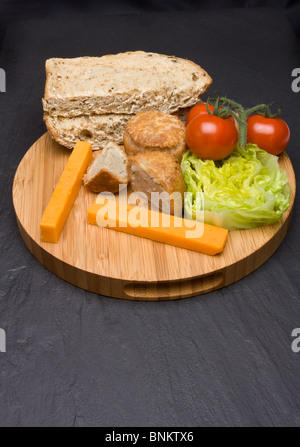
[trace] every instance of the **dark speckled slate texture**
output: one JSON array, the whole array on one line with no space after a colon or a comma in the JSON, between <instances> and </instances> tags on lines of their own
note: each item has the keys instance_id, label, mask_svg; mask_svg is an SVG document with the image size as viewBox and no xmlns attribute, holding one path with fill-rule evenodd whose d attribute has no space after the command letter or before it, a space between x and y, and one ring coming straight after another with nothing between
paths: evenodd
<instances>
[{"instance_id":1,"label":"dark speckled slate texture","mask_svg":"<svg viewBox=\"0 0 300 447\"><path fill-rule=\"evenodd\" d=\"M23 22L11 24L3 44L0 65L7 73L7 94L0 93L1 212L0 227L1 249L0 280L0 327L7 331L7 354L0 353L0 426L160 426L300 426L300 355L291 351L291 331L300 326L299 273L300 269L299 206L297 202L291 229L283 244L267 263L248 277L225 289L203 296L175 302L146 303L121 301L91 294L66 283L50 273L31 256L18 233L11 198L11 189L15 170L26 150L45 130L42 120L41 98L44 84L44 60L49 57L71 57L83 55L98 55L136 49L150 50L189 58L201 64L212 76L216 88L250 106L262 101L286 104L285 117L290 124L293 136L289 152L299 178L300 96L291 91L291 70L299 65L299 48L282 10L258 10L157 14Z\"/></svg>"}]
</instances>

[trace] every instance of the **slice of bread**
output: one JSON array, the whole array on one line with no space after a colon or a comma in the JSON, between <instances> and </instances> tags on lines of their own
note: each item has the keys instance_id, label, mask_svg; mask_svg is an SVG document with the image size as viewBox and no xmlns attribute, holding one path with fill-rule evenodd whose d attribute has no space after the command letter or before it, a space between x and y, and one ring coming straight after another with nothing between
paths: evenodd
<instances>
[{"instance_id":1,"label":"slice of bread","mask_svg":"<svg viewBox=\"0 0 300 447\"><path fill-rule=\"evenodd\" d=\"M205 92L212 82L210 76L198 65L188 60L172 56L136 51L98 57L85 57L70 59L49 59L46 63L46 84L43 102L45 112L53 116L73 117L82 115L103 114L133 114L145 110L160 110L171 114L181 108L189 107L198 102L201 95Z\"/></svg>"},{"instance_id":2,"label":"slice of bread","mask_svg":"<svg viewBox=\"0 0 300 447\"><path fill-rule=\"evenodd\" d=\"M109 141L113 141L118 144L122 144L125 127L132 115L116 115L112 114L106 115L100 115L82 116L71 118L55 117L45 114L44 119L48 130L53 138L60 144L70 149L73 149L77 141L86 141L92 143L92 150L99 150L104 148Z\"/></svg>"},{"instance_id":3,"label":"slice of bread","mask_svg":"<svg viewBox=\"0 0 300 447\"><path fill-rule=\"evenodd\" d=\"M97 156L89 167L88 170L83 179L84 185L92 191L96 193L105 192L110 192L115 193L119 192L119 186L128 184L128 161L127 156L123 148L112 142L111 142L106 145L101 154Z\"/></svg>"}]
</instances>

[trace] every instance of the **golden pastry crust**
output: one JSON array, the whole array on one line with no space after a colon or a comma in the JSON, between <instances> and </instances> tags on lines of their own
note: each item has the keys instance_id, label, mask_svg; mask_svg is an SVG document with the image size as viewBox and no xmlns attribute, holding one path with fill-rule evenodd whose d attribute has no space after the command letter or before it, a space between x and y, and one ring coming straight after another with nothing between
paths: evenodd
<instances>
[{"instance_id":1,"label":"golden pastry crust","mask_svg":"<svg viewBox=\"0 0 300 447\"><path fill-rule=\"evenodd\" d=\"M129 177L134 191L143 192L147 195L149 200L151 200L151 192L166 192L170 195L175 192L179 192L182 198L182 204L186 190L186 187L180 165L179 164L175 157L168 153L156 151L148 151L148 152L129 157ZM174 207L171 203L171 213L174 214Z\"/></svg>"},{"instance_id":2,"label":"golden pastry crust","mask_svg":"<svg viewBox=\"0 0 300 447\"><path fill-rule=\"evenodd\" d=\"M139 113L129 120L126 126L124 134L124 146L128 155L135 155L149 151L159 151L166 152L171 154L180 160L186 148L185 139L185 126L181 120L176 116L162 112L153 110Z\"/></svg>"}]
</instances>

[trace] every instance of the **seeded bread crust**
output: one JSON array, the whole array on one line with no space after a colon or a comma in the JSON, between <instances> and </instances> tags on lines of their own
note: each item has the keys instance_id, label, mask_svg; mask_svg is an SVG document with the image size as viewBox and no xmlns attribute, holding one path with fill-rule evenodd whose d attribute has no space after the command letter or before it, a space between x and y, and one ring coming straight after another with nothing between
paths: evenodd
<instances>
[{"instance_id":1,"label":"seeded bread crust","mask_svg":"<svg viewBox=\"0 0 300 447\"><path fill-rule=\"evenodd\" d=\"M86 57L70 59L49 59L46 63L46 82L45 93L43 101L44 111L53 116L73 117L83 115L116 113L114 114L135 114L144 110L160 110L171 114L181 108L193 106L212 83L210 76L198 65L191 61L177 57L139 51L99 57Z\"/></svg>"},{"instance_id":2,"label":"seeded bread crust","mask_svg":"<svg viewBox=\"0 0 300 447\"><path fill-rule=\"evenodd\" d=\"M185 126L177 116L172 115L158 111L147 111L139 113L130 119L127 123L124 134L124 146L128 155L134 155L149 151L159 151L166 152L171 154L180 161L186 149L185 136Z\"/></svg>"}]
</instances>

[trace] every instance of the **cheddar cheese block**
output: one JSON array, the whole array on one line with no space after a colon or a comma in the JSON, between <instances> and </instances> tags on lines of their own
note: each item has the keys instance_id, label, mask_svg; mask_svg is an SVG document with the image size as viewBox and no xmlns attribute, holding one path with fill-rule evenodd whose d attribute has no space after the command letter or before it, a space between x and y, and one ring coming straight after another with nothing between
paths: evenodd
<instances>
[{"instance_id":1,"label":"cheddar cheese block","mask_svg":"<svg viewBox=\"0 0 300 447\"><path fill-rule=\"evenodd\" d=\"M198 222L185 219L161 213L145 208L120 203L113 200L109 201L106 200L101 203L96 202L89 208L87 213L88 223L145 238L177 247L195 251L209 255L215 255L223 251L227 240L228 230Z\"/></svg>"},{"instance_id":2,"label":"cheddar cheese block","mask_svg":"<svg viewBox=\"0 0 300 447\"><path fill-rule=\"evenodd\" d=\"M41 238L43 242L57 243L59 239L64 226L78 194L82 183L82 177L86 170L92 159L92 151L91 144L87 142L78 142L72 152L60 179L50 200L40 222Z\"/></svg>"}]
</instances>

